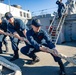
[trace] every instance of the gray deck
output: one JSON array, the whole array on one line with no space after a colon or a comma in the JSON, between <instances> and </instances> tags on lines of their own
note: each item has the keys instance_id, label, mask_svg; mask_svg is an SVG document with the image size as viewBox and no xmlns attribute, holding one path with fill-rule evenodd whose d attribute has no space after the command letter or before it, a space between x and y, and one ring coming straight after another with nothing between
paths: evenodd
<instances>
[{"instance_id":1,"label":"gray deck","mask_svg":"<svg viewBox=\"0 0 76 75\"><path fill-rule=\"evenodd\" d=\"M57 63L55 62L54 61L51 55L47 53L42 52L38 52L40 53L37 53L37 55L40 59L40 62L37 63L33 65L27 65L26 62L27 60L31 60L31 59L24 55L20 53L19 52L20 57L21 58L13 62L14 63L18 65L21 69L22 71L22 75L60 75L58 74L59 72L59 68ZM76 42L69 42L61 45L57 45L57 47L58 51L68 56L74 56L76 53ZM76 66L72 64L67 62L64 60L63 60L66 70L67 75L76 75ZM9 41L9 52L5 54L1 54L1 56L2 56L9 60L12 56L13 52L11 48L11 44ZM26 44L21 43L20 45L19 43L19 48L20 48ZM11 72L12 71L8 71L8 72L5 70L4 69L5 73ZM3 47L3 51L5 49L4 45Z\"/></svg>"}]
</instances>

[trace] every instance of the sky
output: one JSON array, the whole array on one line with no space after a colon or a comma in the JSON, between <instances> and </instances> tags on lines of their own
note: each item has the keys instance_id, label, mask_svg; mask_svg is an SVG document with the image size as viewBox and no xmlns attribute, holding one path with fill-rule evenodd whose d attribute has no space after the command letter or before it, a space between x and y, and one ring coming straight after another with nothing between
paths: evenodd
<instances>
[{"instance_id":1,"label":"sky","mask_svg":"<svg viewBox=\"0 0 76 75\"><path fill-rule=\"evenodd\" d=\"M46 13L50 12L48 13L52 13L52 12L57 10L56 0L8 0L4 0L5 5L6 4L9 4L9 1L10 1L10 5L17 4L17 5L21 5L22 7L22 9L26 10L30 10L30 12L32 12L34 14L44 13L42 12ZM63 4L64 3L68 0L63 0Z\"/></svg>"}]
</instances>

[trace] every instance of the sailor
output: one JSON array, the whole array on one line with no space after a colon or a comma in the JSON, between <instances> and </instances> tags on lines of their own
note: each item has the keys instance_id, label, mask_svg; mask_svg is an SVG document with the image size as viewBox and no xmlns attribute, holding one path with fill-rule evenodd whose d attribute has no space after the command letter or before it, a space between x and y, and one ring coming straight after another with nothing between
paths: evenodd
<instances>
[{"instance_id":1,"label":"sailor","mask_svg":"<svg viewBox=\"0 0 76 75\"><path fill-rule=\"evenodd\" d=\"M63 3L62 4L62 0L57 0L56 3L58 6L58 18L61 18L62 14L62 9L66 8L65 7Z\"/></svg>"},{"instance_id":2,"label":"sailor","mask_svg":"<svg viewBox=\"0 0 76 75\"><path fill-rule=\"evenodd\" d=\"M8 43L6 39L5 41L7 29L8 22L4 19L2 17L0 20L0 55L2 52L2 42L3 42L6 48L6 53L8 50Z\"/></svg>"},{"instance_id":3,"label":"sailor","mask_svg":"<svg viewBox=\"0 0 76 75\"><path fill-rule=\"evenodd\" d=\"M10 59L10 61L13 61L19 58L18 49L19 51L18 45L20 40L23 41L24 41L24 38L22 37L26 37L26 32L27 32L25 28L25 25L21 19L15 18L13 16L10 12L6 12L5 15L5 16L9 23L8 24L8 31L12 34L14 35L10 37L12 45L12 48L14 52L14 54L13 58ZM13 36L14 36L14 37L13 38Z\"/></svg>"},{"instance_id":4,"label":"sailor","mask_svg":"<svg viewBox=\"0 0 76 75\"><path fill-rule=\"evenodd\" d=\"M33 64L37 62L39 62L40 59L37 57L35 53L41 51L50 53L49 52L50 51L46 51L48 50L44 47L47 47L51 49L54 49L56 53L53 54L49 53L52 55L56 63L57 61L60 67L60 75L65 75L65 72L63 63L61 59L62 58L60 58L56 55L57 51L55 48L55 46L51 41L51 40L46 32L47 31L45 31L41 29L41 24L37 21L39 20L34 19L33 21L32 19L32 24L31 25L32 29L28 30L26 34L27 38L30 43L27 45L21 48L21 53L30 57L31 59L32 57L32 61L27 61L27 64ZM45 42L43 44L42 42L44 38Z\"/></svg>"}]
</instances>

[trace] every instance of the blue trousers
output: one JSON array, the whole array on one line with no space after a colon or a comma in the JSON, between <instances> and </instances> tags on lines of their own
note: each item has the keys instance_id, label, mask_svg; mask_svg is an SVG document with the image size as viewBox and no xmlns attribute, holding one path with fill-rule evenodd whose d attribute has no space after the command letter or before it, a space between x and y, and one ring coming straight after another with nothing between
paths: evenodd
<instances>
[{"instance_id":1,"label":"blue trousers","mask_svg":"<svg viewBox=\"0 0 76 75\"><path fill-rule=\"evenodd\" d=\"M4 39L8 36L4 35L3 40L2 42L6 45L8 45L8 44L7 40Z\"/></svg>"},{"instance_id":2,"label":"blue trousers","mask_svg":"<svg viewBox=\"0 0 76 75\"><path fill-rule=\"evenodd\" d=\"M21 48L21 53L30 57L31 58L32 58L36 57L35 53L38 52L42 51L40 50L35 49L32 45L27 45ZM53 57L56 63L57 61L60 67L60 70L63 71L65 71L63 63L60 57L57 57L52 54L51 54ZM50 44L42 44L45 46L50 48L51 49L55 47L55 45L54 44L50 42Z\"/></svg>"},{"instance_id":3,"label":"blue trousers","mask_svg":"<svg viewBox=\"0 0 76 75\"><path fill-rule=\"evenodd\" d=\"M58 15L60 19L62 15L61 9L58 9Z\"/></svg>"},{"instance_id":4,"label":"blue trousers","mask_svg":"<svg viewBox=\"0 0 76 75\"><path fill-rule=\"evenodd\" d=\"M16 38L12 37L10 37L12 48L14 50L19 50L18 46L19 42L20 41Z\"/></svg>"},{"instance_id":5,"label":"blue trousers","mask_svg":"<svg viewBox=\"0 0 76 75\"><path fill-rule=\"evenodd\" d=\"M35 57L36 55L35 54L36 52L40 52L42 50L38 50L34 48L34 47L30 45L27 45L21 48L21 53L30 57L31 58ZM52 54L51 54L53 57L56 63L57 62L61 60L61 58L57 57ZM50 45L44 44L43 45L47 47ZM50 46L52 50L52 47L56 47L52 44L51 45L53 46Z\"/></svg>"},{"instance_id":6,"label":"blue trousers","mask_svg":"<svg viewBox=\"0 0 76 75\"><path fill-rule=\"evenodd\" d=\"M30 57L31 58L35 58L36 57L35 53L38 52L42 51L40 50L38 50L34 48L34 47L30 45L27 45L21 48L21 53ZM60 67L60 70L63 71L65 71L63 63L60 57L57 57L52 54L51 54L53 57L56 63L57 61ZM48 47L52 49L54 46L55 48L54 44L49 45L45 44L42 44L47 47ZM51 47L49 47L49 46L50 46Z\"/></svg>"},{"instance_id":7,"label":"blue trousers","mask_svg":"<svg viewBox=\"0 0 76 75\"><path fill-rule=\"evenodd\" d=\"M18 45L20 41L19 39L14 37L10 37L12 48L15 52L16 49L18 51L19 50ZM27 42L24 43L27 44Z\"/></svg>"}]
</instances>

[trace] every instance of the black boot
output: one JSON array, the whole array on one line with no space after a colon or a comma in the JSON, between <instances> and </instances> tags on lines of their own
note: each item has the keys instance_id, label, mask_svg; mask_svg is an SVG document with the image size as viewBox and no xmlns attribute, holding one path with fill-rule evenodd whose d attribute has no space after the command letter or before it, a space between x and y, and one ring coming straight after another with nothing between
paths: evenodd
<instances>
[{"instance_id":1,"label":"black boot","mask_svg":"<svg viewBox=\"0 0 76 75\"><path fill-rule=\"evenodd\" d=\"M31 65L32 65L40 61L39 57L35 56L34 57L33 55L32 60L28 60L26 63L26 64Z\"/></svg>"},{"instance_id":2,"label":"black boot","mask_svg":"<svg viewBox=\"0 0 76 75\"><path fill-rule=\"evenodd\" d=\"M19 58L18 50L14 50L14 54L13 58L10 59L10 61L13 61Z\"/></svg>"},{"instance_id":3,"label":"black boot","mask_svg":"<svg viewBox=\"0 0 76 75\"><path fill-rule=\"evenodd\" d=\"M63 71L60 71L60 74L58 75L65 75L67 74Z\"/></svg>"},{"instance_id":4,"label":"black boot","mask_svg":"<svg viewBox=\"0 0 76 75\"><path fill-rule=\"evenodd\" d=\"M60 67L60 74L58 75L66 75L64 66L62 60L61 60L59 61L58 62L58 63Z\"/></svg>"},{"instance_id":5,"label":"black boot","mask_svg":"<svg viewBox=\"0 0 76 75\"><path fill-rule=\"evenodd\" d=\"M34 63L35 62L39 62L40 61L39 57L35 56L37 57L33 58Z\"/></svg>"},{"instance_id":6,"label":"black boot","mask_svg":"<svg viewBox=\"0 0 76 75\"><path fill-rule=\"evenodd\" d=\"M0 54L2 54L3 53L1 48L0 50Z\"/></svg>"}]
</instances>

